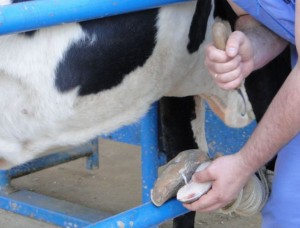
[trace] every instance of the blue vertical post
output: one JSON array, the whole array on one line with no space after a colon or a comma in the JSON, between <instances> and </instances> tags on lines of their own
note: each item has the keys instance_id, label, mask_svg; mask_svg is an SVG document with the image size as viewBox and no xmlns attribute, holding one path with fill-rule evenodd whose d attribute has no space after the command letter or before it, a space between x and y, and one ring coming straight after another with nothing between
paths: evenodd
<instances>
[{"instance_id":1,"label":"blue vertical post","mask_svg":"<svg viewBox=\"0 0 300 228\"><path fill-rule=\"evenodd\" d=\"M95 139L91 140L90 144L92 152L89 156L87 156L86 164L86 168L90 170L96 169L99 168L99 140L97 136Z\"/></svg>"},{"instance_id":2,"label":"blue vertical post","mask_svg":"<svg viewBox=\"0 0 300 228\"><path fill-rule=\"evenodd\" d=\"M141 157L142 163L141 161L142 173L142 202L144 203L150 201L150 191L153 187L154 183L157 178L158 174L158 164L159 166L158 157L158 124L157 102L151 106L149 111L145 117L141 121Z\"/></svg>"},{"instance_id":3,"label":"blue vertical post","mask_svg":"<svg viewBox=\"0 0 300 228\"><path fill-rule=\"evenodd\" d=\"M0 192L7 192L8 190L9 188L10 190L10 180L11 182L10 178L11 179L9 174L9 170L0 170Z\"/></svg>"}]
</instances>

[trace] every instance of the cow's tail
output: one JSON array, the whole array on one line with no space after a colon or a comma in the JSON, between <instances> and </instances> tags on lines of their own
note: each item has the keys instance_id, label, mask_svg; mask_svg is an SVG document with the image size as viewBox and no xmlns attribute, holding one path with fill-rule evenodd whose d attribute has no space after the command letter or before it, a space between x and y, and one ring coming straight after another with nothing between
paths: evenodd
<instances>
[{"instance_id":1,"label":"cow's tail","mask_svg":"<svg viewBox=\"0 0 300 228\"><path fill-rule=\"evenodd\" d=\"M189 35L189 42L187 48L190 53L192 53L196 52L199 48L200 44L204 41L207 28L208 19L212 9L212 1L210 0L198 0L196 5L195 12L193 16L190 28Z\"/></svg>"}]
</instances>

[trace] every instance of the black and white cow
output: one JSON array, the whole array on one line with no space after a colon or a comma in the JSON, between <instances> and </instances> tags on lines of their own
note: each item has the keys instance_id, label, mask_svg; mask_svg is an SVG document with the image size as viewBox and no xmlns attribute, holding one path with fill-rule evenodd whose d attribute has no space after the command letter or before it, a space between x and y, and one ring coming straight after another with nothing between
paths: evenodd
<instances>
[{"instance_id":1,"label":"black and white cow","mask_svg":"<svg viewBox=\"0 0 300 228\"><path fill-rule=\"evenodd\" d=\"M241 98L235 91L227 92L217 88L203 66L203 50L206 43L210 41L210 27L214 20L213 11L214 4L209 0L202 0L196 6L196 2L191 2L167 6L161 8L84 22L55 26L21 34L0 36L0 90L2 94L0 100L0 156L10 163L19 164L35 157L48 150L59 146L78 145L100 134L108 133L122 126L136 121L147 112L150 104L164 96L173 96L204 95L213 106L221 118L229 125L240 126L248 124L254 118L249 104L246 116L241 115L244 106ZM0 5L21 2L23 0L0 0Z\"/></svg>"}]
</instances>

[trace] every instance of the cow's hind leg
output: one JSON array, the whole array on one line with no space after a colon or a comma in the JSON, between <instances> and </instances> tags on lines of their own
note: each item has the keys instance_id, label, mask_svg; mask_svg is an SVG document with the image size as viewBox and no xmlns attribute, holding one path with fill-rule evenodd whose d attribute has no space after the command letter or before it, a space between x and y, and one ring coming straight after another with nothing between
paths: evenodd
<instances>
[{"instance_id":1,"label":"cow's hind leg","mask_svg":"<svg viewBox=\"0 0 300 228\"><path fill-rule=\"evenodd\" d=\"M196 149L197 147L194 139L193 132L191 126L191 122L195 117L195 103L193 97L178 98L170 97L165 97L160 100L159 105L160 116L161 138L160 143L162 151L166 151L167 160L169 161L176 156L179 152L190 149ZM195 212L190 212L186 214L176 218L173 221L173 227L180 228L193 228L194 226Z\"/></svg>"}]
</instances>

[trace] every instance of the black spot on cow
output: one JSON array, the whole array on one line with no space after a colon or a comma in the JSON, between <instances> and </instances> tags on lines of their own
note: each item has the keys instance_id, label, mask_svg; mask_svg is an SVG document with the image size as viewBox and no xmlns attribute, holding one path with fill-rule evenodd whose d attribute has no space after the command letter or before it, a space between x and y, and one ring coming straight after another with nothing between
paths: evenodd
<instances>
[{"instance_id":1,"label":"black spot on cow","mask_svg":"<svg viewBox=\"0 0 300 228\"><path fill-rule=\"evenodd\" d=\"M194 134L192 130L191 122L196 118L195 109L195 102L193 96L187 97L165 97L161 98L159 102L160 136L160 143L159 141L160 150L166 152L167 159L168 161L176 157L179 152L190 149L196 149L197 145L194 139Z\"/></svg>"},{"instance_id":2,"label":"black spot on cow","mask_svg":"<svg viewBox=\"0 0 300 228\"><path fill-rule=\"evenodd\" d=\"M201 43L204 41L206 32L209 15L211 11L211 0L198 0L197 3L194 15L192 21L189 33L189 42L187 48L190 54L191 53L196 52L199 48Z\"/></svg>"},{"instance_id":3,"label":"black spot on cow","mask_svg":"<svg viewBox=\"0 0 300 228\"><path fill-rule=\"evenodd\" d=\"M65 92L79 86L79 95L86 95L99 92L105 90L110 89L120 84L126 75L138 67L143 65L152 53L156 42L156 20L158 13L158 9L149 10L94 20L79 23L86 35L93 39L85 39L71 45L64 58L58 65L55 84L60 92Z\"/></svg>"}]
</instances>

